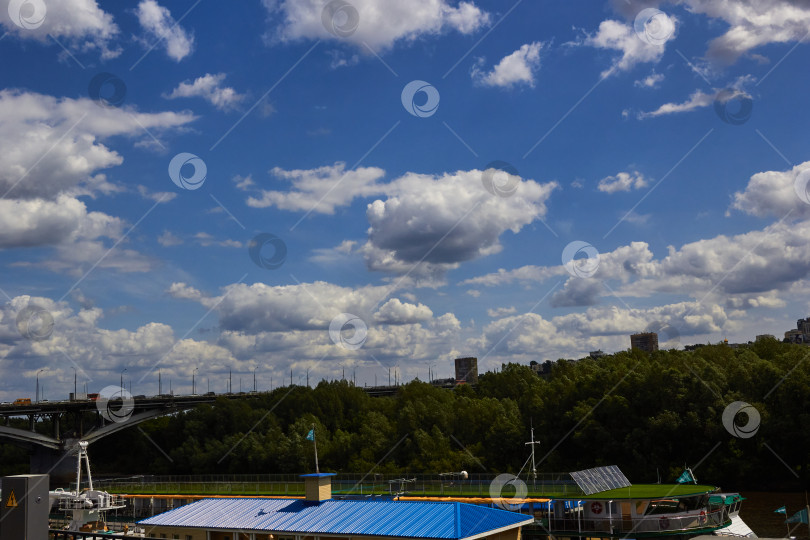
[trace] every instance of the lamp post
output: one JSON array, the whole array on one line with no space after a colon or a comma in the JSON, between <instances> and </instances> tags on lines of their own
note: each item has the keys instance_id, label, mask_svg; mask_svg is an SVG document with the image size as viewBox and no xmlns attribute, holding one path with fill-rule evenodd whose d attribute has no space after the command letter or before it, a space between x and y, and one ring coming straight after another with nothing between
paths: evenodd
<instances>
[{"instance_id":1,"label":"lamp post","mask_svg":"<svg viewBox=\"0 0 810 540\"><path fill-rule=\"evenodd\" d=\"M39 374L42 372L47 370L49 368L42 368L37 372L36 377L36 393L35 402L39 402L40 401L39 380Z\"/></svg>"},{"instance_id":2,"label":"lamp post","mask_svg":"<svg viewBox=\"0 0 810 540\"><path fill-rule=\"evenodd\" d=\"M125 390L123 383L123 373L127 371L127 368L125 368L121 371L120 376L120 385L122 397Z\"/></svg>"},{"instance_id":3,"label":"lamp post","mask_svg":"<svg viewBox=\"0 0 810 540\"><path fill-rule=\"evenodd\" d=\"M192 394L196 396L195 372L200 368L197 367L193 370L192 375Z\"/></svg>"}]
</instances>

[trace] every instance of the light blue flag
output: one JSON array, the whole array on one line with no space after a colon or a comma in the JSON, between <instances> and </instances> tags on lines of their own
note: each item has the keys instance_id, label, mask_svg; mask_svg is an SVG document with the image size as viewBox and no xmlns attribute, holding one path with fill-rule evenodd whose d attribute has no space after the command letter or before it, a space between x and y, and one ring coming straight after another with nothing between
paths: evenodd
<instances>
[{"instance_id":1,"label":"light blue flag","mask_svg":"<svg viewBox=\"0 0 810 540\"><path fill-rule=\"evenodd\" d=\"M315 432L313 427L308 433L306 437L306 440L310 441L314 441L315 437Z\"/></svg>"},{"instance_id":2,"label":"light blue flag","mask_svg":"<svg viewBox=\"0 0 810 540\"><path fill-rule=\"evenodd\" d=\"M810 522L808 519L808 514L807 507L797 512L792 516L786 520L786 523L799 523L810 524Z\"/></svg>"},{"instance_id":3,"label":"light blue flag","mask_svg":"<svg viewBox=\"0 0 810 540\"><path fill-rule=\"evenodd\" d=\"M785 515L787 514L785 506L782 506L774 511L774 513L780 513Z\"/></svg>"},{"instance_id":4,"label":"light blue flag","mask_svg":"<svg viewBox=\"0 0 810 540\"><path fill-rule=\"evenodd\" d=\"M677 483L682 484L686 483L693 482L695 481L693 476L690 470L686 469L679 477L677 480Z\"/></svg>"}]
</instances>

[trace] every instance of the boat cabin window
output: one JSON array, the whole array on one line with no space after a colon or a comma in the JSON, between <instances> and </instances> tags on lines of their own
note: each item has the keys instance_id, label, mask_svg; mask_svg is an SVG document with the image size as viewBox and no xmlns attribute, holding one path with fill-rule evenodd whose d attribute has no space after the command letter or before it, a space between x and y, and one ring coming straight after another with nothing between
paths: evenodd
<instances>
[{"instance_id":1,"label":"boat cabin window","mask_svg":"<svg viewBox=\"0 0 810 540\"><path fill-rule=\"evenodd\" d=\"M673 513L681 511L679 508L679 501L675 499L660 499L650 501L647 509L644 515L653 515Z\"/></svg>"},{"instance_id":2,"label":"boat cabin window","mask_svg":"<svg viewBox=\"0 0 810 540\"><path fill-rule=\"evenodd\" d=\"M677 499L662 499L650 501L649 506L644 515L652 515L693 511L701 509L705 507L704 497L688 497Z\"/></svg>"}]
</instances>

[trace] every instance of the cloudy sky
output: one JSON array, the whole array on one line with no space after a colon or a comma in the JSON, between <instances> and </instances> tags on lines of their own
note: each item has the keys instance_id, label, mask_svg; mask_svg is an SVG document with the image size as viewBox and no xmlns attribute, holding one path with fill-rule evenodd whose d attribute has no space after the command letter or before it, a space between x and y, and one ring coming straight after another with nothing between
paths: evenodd
<instances>
[{"instance_id":1,"label":"cloudy sky","mask_svg":"<svg viewBox=\"0 0 810 540\"><path fill-rule=\"evenodd\" d=\"M809 313L810 223L808 120L810 6L797 0L626 0L556 3L435 0L256 0L239 3L149 0L124 4L91 0L3 0L0 10L0 51L4 64L0 94L0 337L1 400L33 395L38 371L46 399L66 398L75 376L92 392L123 378L135 394L156 394L158 375L177 392L190 392L193 372L201 390L225 391L228 372L250 390L255 369L259 389L296 382L356 374L358 384L383 383L393 367L403 379L451 376L453 357L475 355L486 370L507 362L580 357L593 350L617 351L629 347L629 333L657 328L668 345L749 340L762 333L781 335Z\"/></svg>"}]
</instances>

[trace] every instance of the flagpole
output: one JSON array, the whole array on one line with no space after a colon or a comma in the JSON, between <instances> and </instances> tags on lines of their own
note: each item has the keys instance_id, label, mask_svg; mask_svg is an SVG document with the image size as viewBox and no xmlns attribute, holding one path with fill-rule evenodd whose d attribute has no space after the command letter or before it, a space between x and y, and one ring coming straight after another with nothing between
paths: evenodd
<instances>
[{"instance_id":1,"label":"flagpole","mask_svg":"<svg viewBox=\"0 0 810 540\"><path fill-rule=\"evenodd\" d=\"M314 422L312 426L313 434L313 441L315 456L316 473L320 474L319 473L319 469L318 460L317 448L315 432L315 425Z\"/></svg>"},{"instance_id":2,"label":"flagpole","mask_svg":"<svg viewBox=\"0 0 810 540\"><path fill-rule=\"evenodd\" d=\"M808 502L808 495L806 490L805 489L806 509L808 521L805 523L808 525L808 529L810 532L810 502Z\"/></svg>"}]
</instances>

